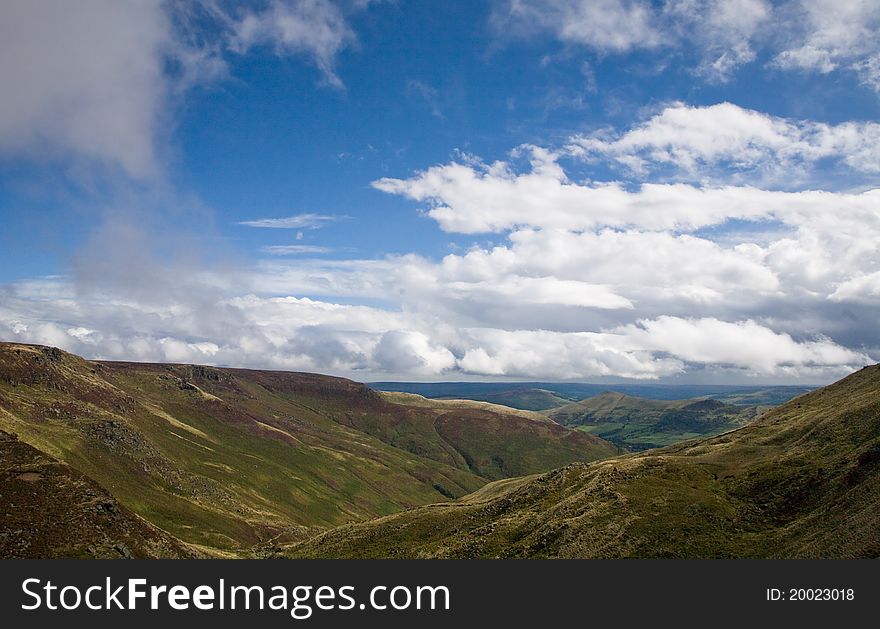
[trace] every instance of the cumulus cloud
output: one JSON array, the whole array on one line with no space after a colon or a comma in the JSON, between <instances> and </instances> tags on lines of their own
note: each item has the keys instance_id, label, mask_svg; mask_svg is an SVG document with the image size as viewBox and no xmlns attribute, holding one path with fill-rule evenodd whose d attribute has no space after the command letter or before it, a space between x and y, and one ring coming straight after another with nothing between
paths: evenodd
<instances>
[{"instance_id":1,"label":"cumulus cloud","mask_svg":"<svg viewBox=\"0 0 880 629\"><path fill-rule=\"evenodd\" d=\"M617 376L651 379L670 377L703 367L765 377L829 379L870 360L866 353L831 340L832 321L844 319L854 311L873 322L870 299L876 299L876 277L859 280L869 267L856 256L811 268L799 256L798 242L783 238L763 247L752 243L730 246L687 234L609 230L579 232L525 228L509 233L508 244L449 255L437 262L413 254L376 260L306 260L296 263L268 262L254 269L232 273L192 261L152 257L135 230L117 227L92 240L78 275L29 281L0 287L0 338L50 344L91 357L218 364L330 372L361 378L455 377L583 378ZM779 313L807 309L819 318L783 321ZM294 296L325 293L323 300ZM815 308L816 301L826 303L828 312Z\"/></svg>"},{"instance_id":2,"label":"cumulus cloud","mask_svg":"<svg viewBox=\"0 0 880 629\"><path fill-rule=\"evenodd\" d=\"M797 342L790 335L776 332L751 320L727 322L713 318L691 319L664 316L654 320L644 320L617 330L624 347L667 353L686 361L707 364L730 365L747 368L759 373L771 373L787 367L842 366L868 362L866 355L842 347L825 337Z\"/></svg>"},{"instance_id":3,"label":"cumulus cloud","mask_svg":"<svg viewBox=\"0 0 880 629\"><path fill-rule=\"evenodd\" d=\"M733 373L782 378L829 379L870 360L864 350L849 348L831 339L841 331L829 324L855 315L873 322L870 290L847 294L846 282L870 267L842 254L813 268L798 256L800 247L781 238L766 245L721 245L695 235L606 229L597 232L524 228L509 233L506 244L449 255L437 262L414 254L374 260L332 260L268 261L252 269L229 269L191 258L155 254L146 235L129 225L108 225L90 241L70 276L41 279L0 286L0 339L52 344L93 358L188 362L339 373L357 378L444 378L460 376L579 379L597 377L668 378L702 368L724 368ZM816 318L783 320L780 313L809 310Z\"/></svg>"},{"instance_id":4,"label":"cumulus cloud","mask_svg":"<svg viewBox=\"0 0 880 629\"><path fill-rule=\"evenodd\" d=\"M413 331L390 330L382 335L374 350L374 357L382 371L394 373L410 373L416 375L439 375L455 366L455 357L447 348L437 345L424 333Z\"/></svg>"},{"instance_id":5,"label":"cumulus cloud","mask_svg":"<svg viewBox=\"0 0 880 629\"><path fill-rule=\"evenodd\" d=\"M462 370L479 374L528 377L537 371L561 379L609 375L652 379L683 372L688 364L729 366L767 375L801 370L806 375L815 369L844 368L868 361L867 356L844 348L825 338L797 342L786 334L779 334L752 321L726 322L711 318L698 319L664 316L596 333L561 333L541 330L531 331L471 330L467 333L476 347L468 349L460 361Z\"/></svg>"},{"instance_id":6,"label":"cumulus cloud","mask_svg":"<svg viewBox=\"0 0 880 629\"><path fill-rule=\"evenodd\" d=\"M450 377L458 374L488 377L549 378L625 377L655 379L684 374L696 368L726 368L729 372L792 379L828 379L871 360L865 350L848 348L831 339L835 319L852 328L853 307L864 320L873 321L871 302L876 299L876 275L865 277L864 251L851 256L828 249L828 243L779 238L766 245L717 243L689 234L604 229L599 232L522 228L510 233L506 244L449 255L437 262L413 254L376 260L305 260L295 263L270 262L236 275L197 264L191 268L146 255L135 234L115 228L89 247L106 268L83 262L90 274L17 283L0 289L0 334L4 339L49 343L92 357L239 365L332 372L358 377ZM813 317L784 320L779 314L805 310ZM293 296L324 293L326 299ZM871 337L862 331L855 336L863 342ZM363 297L372 305L353 305Z\"/></svg>"},{"instance_id":7,"label":"cumulus cloud","mask_svg":"<svg viewBox=\"0 0 880 629\"><path fill-rule=\"evenodd\" d=\"M464 233L502 232L520 226L582 230L604 227L689 231L735 219L750 220L776 220L796 226L813 221L827 222L829 212L836 213L844 222L859 221L874 231L878 221L877 208L880 191L872 189L862 193L835 193L811 190L790 192L766 190L747 185L706 187L682 183L666 184L644 183L631 190L619 182L602 182L579 184L570 180L551 152L535 148L529 169L521 172L505 161L488 164L455 162L429 168L408 179L384 178L373 183L377 189L429 204L428 214L446 231Z\"/></svg>"},{"instance_id":8,"label":"cumulus cloud","mask_svg":"<svg viewBox=\"0 0 880 629\"><path fill-rule=\"evenodd\" d=\"M575 155L589 159L610 158L638 175L673 166L677 176L712 177L714 171L720 171L726 179L737 173L752 174L779 179L783 176L791 181L793 172L805 172L821 160L836 160L851 169L863 173L880 173L880 124L872 122L846 122L835 125L811 121L784 119L727 103L701 107L692 107L679 103L666 107L643 123L622 134L602 133L574 138L569 149Z\"/></svg>"},{"instance_id":9,"label":"cumulus cloud","mask_svg":"<svg viewBox=\"0 0 880 629\"><path fill-rule=\"evenodd\" d=\"M427 204L427 215L448 233L505 233L508 243L447 256L438 265L414 258L395 260L403 274L386 273L410 298L430 302L475 339L473 324L481 322L480 343L463 349L458 368L475 373L524 376L531 372L565 379L575 373L664 377L695 364L723 366L755 373L812 375L869 361L880 340L868 323L878 295L876 242L880 239L880 191L769 190L751 185L672 183L575 182L566 171L561 160L612 157L636 174L672 165L671 176L705 179L708 171L734 179L738 172L763 171L771 165L799 165L805 169L822 160L833 160L869 181L878 166L871 137L877 126L864 123L825 124L781 119L727 104L702 108L674 105L629 132L574 138L563 151L529 146L514 151L512 160L486 163L474 158L431 167L407 179L385 178L374 183L375 188ZM628 302L607 313L596 302L563 299L554 292L585 295L581 286L595 286ZM545 293L554 309L541 309L540 290L514 291L512 287L529 285L530 278L552 278ZM540 347L553 348L554 366L542 362ZM832 333L862 345L848 348L830 338ZM492 286L492 299L484 299L483 286ZM411 287L401 275L419 277ZM811 313L800 318L787 312ZM371 290L384 290L374 281Z\"/></svg>"},{"instance_id":10,"label":"cumulus cloud","mask_svg":"<svg viewBox=\"0 0 880 629\"><path fill-rule=\"evenodd\" d=\"M653 379L684 372L688 365L723 365L761 375L809 375L834 373L868 362L868 357L823 338L797 340L751 321L728 322L665 316L596 332L569 332L456 327L442 322L427 313L395 312L373 307L335 304L303 298L249 296L219 299L214 305L213 331L199 322L200 309L195 303L177 302L175 312L163 315L150 306L130 300L123 309L94 298L72 302L54 297L32 293L33 287L10 287L0 311L0 333L6 339L50 344L93 357L239 365L325 371L355 375L360 373L434 377L457 373L499 377L579 378L613 376ZM89 328L60 321L88 321ZM136 322L136 326L120 325L120 318Z\"/></svg>"},{"instance_id":11,"label":"cumulus cloud","mask_svg":"<svg viewBox=\"0 0 880 629\"><path fill-rule=\"evenodd\" d=\"M858 275L840 283L836 290L827 297L832 301L839 302L853 301L852 302L880 303L880 270L872 273Z\"/></svg>"}]
</instances>

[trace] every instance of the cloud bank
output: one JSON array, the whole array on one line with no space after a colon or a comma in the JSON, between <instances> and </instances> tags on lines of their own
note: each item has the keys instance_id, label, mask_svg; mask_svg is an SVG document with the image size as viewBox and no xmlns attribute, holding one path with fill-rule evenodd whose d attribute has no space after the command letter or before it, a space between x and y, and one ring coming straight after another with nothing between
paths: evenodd
<instances>
[{"instance_id":1,"label":"cloud bank","mask_svg":"<svg viewBox=\"0 0 880 629\"><path fill-rule=\"evenodd\" d=\"M508 161L485 162L472 158L433 166L409 177L377 179L375 189L421 202L441 230L461 234L495 234L501 241L432 260L414 253L368 260L284 259L279 254L321 253L305 245L277 246L258 266L229 275L198 265L184 273L158 260L143 261L128 244L111 264L116 274L152 272L134 288L124 281L110 282L113 273L92 275L92 284L72 276L7 285L0 314L2 336L54 344L95 357L203 362L324 371L364 377L583 379L608 376L659 380L702 371L738 378L825 381L878 358L880 335L874 324L880 299L880 191L781 190L758 186L771 166L787 159L803 165L804 178L814 177L809 165L829 159L867 183L876 171L867 124L851 135L852 122L833 126L774 118L725 103L703 108L675 104L628 130L570 139L560 147L519 146ZM601 182L574 180L568 171L597 157L616 159L626 180ZM249 222L252 226L306 228L329 217L308 214ZM639 183L639 173L670 166L689 182ZM738 124L716 124L730 117Z\"/></svg>"}]
</instances>

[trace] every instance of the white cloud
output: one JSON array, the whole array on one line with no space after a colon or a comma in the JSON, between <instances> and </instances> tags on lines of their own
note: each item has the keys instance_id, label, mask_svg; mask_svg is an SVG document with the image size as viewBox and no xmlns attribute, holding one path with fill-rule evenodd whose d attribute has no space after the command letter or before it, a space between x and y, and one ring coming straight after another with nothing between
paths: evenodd
<instances>
[{"instance_id":1,"label":"white cloud","mask_svg":"<svg viewBox=\"0 0 880 629\"><path fill-rule=\"evenodd\" d=\"M644 0L498 0L492 15L492 22L499 33L527 35L547 31L564 43L586 46L601 53L626 53L634 50L662 48L672 49L685 48L695 50L700 58L697 71L712 80L723 81L729 79L735 69L754 60L753 40L770 22L773 6L766 0L667 0L661 4Z\"/></svg>"},{"instance_id":2,"label":"white cloud","mask_svg":"<svg viewBox=\"0 0 880 629\"><path fill-rule=\"evenodd\" d=\"M871 80L876 76L872 62L880 52L880 5L874 0L848 0L844 3L833 0L793 0L785 5L786 27L781 35L783 47L772 60L772 65L787 70L815 71L826 74L840 68L856 71L865 83L877 91L880 84Z\"/></svg>"},{"instance_id":3,"label":"white cloud","mask_svg":"<svg viewBox=\"0 0 880 629\"><path fill-rule=\"evenodd\" d=\"M825 338L798 340L750 320L727 322L712 318L692 319L664 316L595 332L563 332L547 330L510 330L450 326L425 313L389 311L374 307L341 305L302 298L269 298L252 295L222 300L200 306L195 303L176 303L174 316L156 317L154 308L129 301L126 310L97 298L70 301L38 299L13 290L0 311L0 334L6 339L50 344L95 357L331 371L348 374L444 377L455 372L492 377L569 378L616 376L654 379L683 372L690 365L722 365L759 375L815 376L867 363L866 355L844 348ZM60 320L89 320L92 329L66 328ZM212 326L205 326L204 316L212 316ZM120 324L125 319L136 325Z\"/></svg>"},{"instance_id":4,"label":"white cloud","mask_svg":"<svg viewBox=\"0 0 880 629\"><path fill-rule=\"evenodd\" d=\"M314 229L322 227L328 223L340 220L342 217L334 215L326 215L314 213L305 213L281 218L268 218L258 219L240 222L240 225L258 228L283 229Z\"/></svg>"},{"instance_id":5,"label":"white cloud","mask_svg":"<svg viewBox=\"0 0 880 629\"><path fill-rule=\"evenodd\" d=\"M833 59L829 51L807 44L798 48L781 51L773 60L772 65L785 70L813 70L821 74L827 74L837 69L838 65Z\"/></svg>"},{"instance_id":6,"label":"white cloud","mask_svg":"<svg viewBox=\"0 0 880 629\"><path fill-rule=\"evenodd\" d=\"M447 348L437 345L424 333L413 331L390 330L382 335L374 350L374 358L383 371L393 373L408 373L416 375L440 375L454 367L456 363L454 355Z\"/></svg>"},{"instance_id":7,"label":"white cloud","mask_svg":"<svg viewBox=\"0 0 880 629\"><path fill-rule=\"evenodd\" d=\"M427 204L427 215L447 232L500 234L499 242L433 260L412 254L369 260L278 259L284 255L322 254L329 248L300 244L266 247L273 260L236 272L195 264L174 264L138 249L138 235L116 230L89 244L94 254L78 262L73 278L53 278L0 287L0 338L54 344L92 357L202 362L367 375L443 377L458 373L524 378L669 377L703 365L766 376L824 378L867 362L880 343L875 324L880 291L880 191L867 185L880 170L880 125L873 123L828 124L779 118L724 103L708 107L669 106L633 130L574 138L564 150L524 146L508 161L463 160L431 167L411 177L380 179L374 187ZM343 11L329 1L271 2L259 12L214 14L220 39L196 47L158 3L130 7L94 0L75 12L62 2L52 14L36 3L13 3L0 14L0 80L11 87L0 101L0 152L36 154L43 151L116 165L135 178L151 177L161 170L162 137L157 128L178 89L223 72L222 52L230 45L241 54L263 45L312 59L330 83L339 85L334 59L354 40ZM516 1L494 16L497 23L547 30L566 43L588 46L604 53L693 45L700 56L699 71L721 81L757 55L772 8L762 0L676 1L659 12L651 2ZM868 4L855 2L859 10L842 21L809 12L802 34L783 33L789 46L776 57L776 66L828 72L847 67L869 84L880 83L877 47L863 36L874 28ZM626 176L658 175L672 182L575 181L563 164L572 159L612 159ZM820 162L865 179L845 193L803 188ZM315 229L341 217L310 213L242 222L252 228ZM761 188L782 173L791 179L788 191ZM176 79L162 69L170 56L181 65ZM760 239L741 224L769 226ZM521 156L531 163L525 170L514 165ZM853 27L854 14L867 20Z\"/></svg>"},{"instance_id":8,"label":"white cloud","mask_svg":"<svg viewBox=\"0 0 880 629\"><path fill-rule=\"evenodd\" d=\"M499 377L539 377L561 379L570 379L617 376L645 379L654 379L664 376L670 376L683 371L683 364L675 358L654 356L649 352L617 349L615 336L603 333L565 333L543 330L525 330L467 329L467 348L459 363L461 370L471 374Z\"/></svg>"},{"instance_id":9,"label":"white cloud","mask_svg":"<svg viewBox=\"0 0 880 629\"><path fill-rule=\"evenodd\" d=\"M261 250L268 254L281 256L288 255L319 254L329 253L334 251L332 248L314 245L278 245L263 247Z\"/></svg>"},{"instance_id":10,"label":"white cloud","mask_svg":"<svg viewBox=\"0 0 880 629\"><path fill-rule=\"evenodd\" d=\"M382 179L376 188L429 203L428 215L447 231L501 233L498 244L478 246L434 260L411 254L369 260L283 259L277 254L318 254L324 250L311 245L281 245L265 250L272 257L249 269L233 269L155 254L141 228L114 223L93 237L78 258L73 278L49 278L0 287L0 338L48 343L93 357L225 364L332 372L363 378L452 377L456 374L540 379L615 376L662 379L701 368L778 378L828 379L869 361L880 342L875 324L880 268L880 190L857 193L814 190L776 191L747 186L572 181L561 162L573 154L535 146L518 148L512 161L485 164L476 159L432 167L408 179ZM713 108L672 107L630 132L591 138L588 150L630 163L639 158L645 171L668 162L685 172L738 161L753 168L775 160L855 159L865 147L847 124L825 128L809 122L792 122L726 105ZM248 222L257 227L304 229L328 223L329 215L303 214ZM514 165L519 157L530 162L523 170Z\"/></svg>"},{"instance_id":11,"label":"white cloud","mask_svg":"<svg viewBox=\"0 0 880 629\"><path fill-rule=\"evenodd\" d=\"M483 281L452 281L445 284L444 288L451 297L458 298L472 299L476 296L484 300L493 300L502 299L509 302L582 307L606 309L633 308L632 303L627 299L616 294L605 285L572 280L558 279L552 276L526 277L515 275Z\"/></svg>"},{"instance_id":12,"label":"white cloud","mask_svg":"<svg viewBox=\"0 0 880 629\"><path fill-rule=\"evenodd\" d=\"M859 75L862 83L876 92L880 93L880 51L856 62L852 65Z\"/></svg>"},{"instance_id":13,"label":"white cloud","mask_svg":"<svg viewBox=\"0 0 880 629\"><path fill-rule=\"evenodd\" d=\"M496 4L491 18L498 31L508 32L512 29L522 32L528 32L537 29L550 31L562 41L586 45L602 51L623 52L635 48L651 48L663 43L663 37L653 24L653 14L649 3L639 0L508 0Z\"/></svg>"},{"instance_id":14,"label":"white cloud","mask_svg":"<svg viewBox=\"0 0 880 629\"><path fill-rule=\"evenodd\" d=\"M832 301L839 302L848 302L846 301L880 304L880 270L873 273L858 275L847 280L841 283L832 294L827 297Z\"/></svg>"},{"instance_id":15,"label":"white cloud","mask_svg":"<svg viewBox=\"0 0 880 629\"><path fill-rule=\"evenodd\" d=\"M772 5L765 0L668 0L664 6L664 14L674 22L671 28L675 30L681 41L698 45L702 59L697 69L699 73L714 81L721 82L729 80L736 69L757 59L753 46L753 39L769 22L772 12Z\"/></svg>"},{"instance_id":16,"label":"white cloud","mask_svg":"<svg viewBox=\"0 0 880 629\"><path fill-rule=\"evenodd\" d=\"M73 156L121 167L128 175L139 178L155 176L161 169L156 142L169 88L161 66L172 45L169 22L159 3L120 3L113 0L88 0L83 2L12 0L0 8L0 83L4 92L0 102L0 151L19 154L38 159Z\"/></svg>"},{"instance_id":17,"label":"white cloud","mask_svg":"<svg viewBox=\"0 0 880 629\"><path fill-rule=\"evenodd\" d=\"M864 85L880 92L880 5L874 0L782 0L663 0L657 3L646 0L496 0L491 20L497 32L503 36L523 36L548 33L564 44L584 46L601 54L622 54L637 50L659 49L663 53L675 54L687 61L695 56L693 71L711 82L728 82L740 67L758 60L761 54L773 68L826 74L843 69L856 73Z\"/></svg>"},{"instance_id":18,"label":"white cloud","mask_svg":"<svg viewBox=\"0 0 880 629\"><path fill-rule=\"evenodd\" d=\"M260 45L271 45L279 55L304 53L310 56L324 75L328 83L337 87L343 86L334 69L336 55L344 48L354 41L355 37L339 7L328 0L273 0L265 11L247 14L234 25L234 33L231 43L232 49L243 52Z\"/></svg>"},{"instance_id":19,"label":"white cloud","mask_svg":"<svg viewBox=\"0 0 880 629\"><path fill-rule=\"evenodd\" d=\"M329 84L342 85L334 69L336 55L355 39L344 12L330 0L271 1L262 12L224 2L119 2L115 0L83 0L75 3L62 0L11 0L0 7L0 139L0 154L65 164L71 172L88 172L96 166L144 181L162 176L173 111L192 85L226 78L228 70L223 55L233 51L241 55L262 44L272 46L278 55L303 55L313 60ZM351 10L363 9L368 3L353 3Z\"/></svg>"},{"instance_id":20,"label":"white cloud","mask_svg":"<svg viewBox=\"0 0 880 629\"><path fill-rule=\"evenodd\" d=\"M723 365L728 364L758 373L772 373L787 367L846 366L869 363L867 355L844 348L827 338L821 338L796 342L790 335L776 332L753 321L724 322L714 318L692 319L664 316L654 320L644 320L615 330L622 338L623 347L645 351L668 353L685 361L704 364Z\"/></svg>"},{"instance_id":21,"label":"white cloud","mask_svg":"<svg viewBox=\"0 0 880 629\"><path fill-rule=\"evenodd\" d=\"M696 319L665 316L595 333L561 333L542 330L528 331L473 330L466 331L472 345L459 362L461 369L470 373L498 376L534 377L535 372L556 378L567 379L610 375L652 379L684 372L687 363L731 367L762 375L790 373L812 374L823 369L848 368L868 362L868 356L844 348L825 338L797 342L786 334L779 334L752 321L725 322L712 318Z\"/></svg>"},{"instance_id":22,"label":"white cloud","mask_svg":"<svg viewBox=\"0 0 880 629\"><path fill-rule=\"evenodd\" d=\"M464 233L502 232L521 226L566 229L578 231L606 227L689 231L735 219L752 220L776 220L793 225L802 225L806 222L826 222L830 211L845 222L858 221L873 230L877 229L879 189L850 194L819 191L770 191L750 186L700 187L688 184L642 184L632 191L617 182L578 184L571 181L547 151L535 152L530 171L516 172L509 163L477 164L454 163L432 167L408 179L383 178L373 183L377 189L429 204L428 214L446 231Z\"/></svg>"},{"instance_id":23,"label":"white cloud","mask_svg":"<svg viewBox=\"0 0 880 629\"><path fill-rule=\"evenodd\" d=\"M835 159L856 171L867 173L880 173L880 124L872 122L846 122L835 125L810 121L793 120L772 116L726 103L702 107L691 107L679 103L667 107L642 124L617 136L607 133L573 138L570 149L573 154L589 159L610 158L634 172L643 174L653 169L669 166L676 168L678 175L711 176L715 168L728 178L734 173L756 173L760 176L792 180L792 171L798 172L808 169L821 160Z\"/></svg>"}]
</instances>

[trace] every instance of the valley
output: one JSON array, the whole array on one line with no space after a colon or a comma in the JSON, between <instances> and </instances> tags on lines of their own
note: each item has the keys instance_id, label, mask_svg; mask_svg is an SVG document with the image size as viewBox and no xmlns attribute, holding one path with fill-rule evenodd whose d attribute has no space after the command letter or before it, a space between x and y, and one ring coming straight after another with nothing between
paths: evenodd
<instances>
[{"instance_id":1,"label":"valley","mask_svg":"<svg viewBox=\"0 0 880 629\"><path fill-rule=\"evenodd\" d=\"M713 397L658 401L610 391L540 411L517 409L482 400L430 398L408 392L380 392L350 380L314 374L183 365L89 361L51 347L1 343L0 354L0 556L13 557L877 557L880 550L880 366L867 367L830 386L805 393L776 408L727 404Z\"/></svg>"},{"instance_id":2,"label":"valley","mask_svg":"<svg viewBox=\"0 0 880 629\"><path fill-rule=\"evenodd\" d=\"M640 451L674 444L686 440L713 435L743 427L771 408L766 406L738 406L724 403L716 399L654 400L631 396L609 391L590 398L546 411L546 416L564 426L575 427L608 440L628 451Z\"/></svg>"},{"instance_id":3,"label":"valley","mask_svg":"<svg viewBox=\"0 0 880 629\"><path fill-rule=\"evenodd\" d=\"M597 437L559 426L544 418L502 408L426 408L389 401L363 385L345 379L301 373L267 372L182 365L91 362L53 348L0 343L0 430L93 481L132 513L187 544L195 552L216 555L259 555L272 545L302 539L328 527L389 514L415 506L461 497L496 479L548 470L575 461L589 461L615 454L615 447Z\"/></svg>"},{"instance_id":4,"label":"valley","mask_svg":"<svg viewBox=\"0 0 880 629\"><path fill-rule=\"evenodd\" d=\"M747 426L719 436L586 464L571 464L548 473L495 482L458 501L413 509L380 519L340 527L299 543L286 546L286 557L527 558L735 558L847 558L880 556L880 365L866 367L830 386L810 392L774 409Z\"/></svg>"}]
</instances>

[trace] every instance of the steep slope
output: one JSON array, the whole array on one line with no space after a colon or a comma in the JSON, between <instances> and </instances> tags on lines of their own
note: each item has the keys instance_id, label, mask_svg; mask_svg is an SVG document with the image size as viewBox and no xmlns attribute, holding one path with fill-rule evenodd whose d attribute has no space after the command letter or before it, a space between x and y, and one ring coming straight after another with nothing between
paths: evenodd
<instances>
[{"instance_id":1,"label":"steep slope","mask_svg":"<svg viewBox=\"0 0 880 629\"><path fill-rule=\"evenodd\" d=\"M496 482L457 502L427 506L369 522L340 527L288 548L287 556L332 557L880 557L880 365L864 369L828 387L809 393L773 410L745 428L696 443L682 444L661 450L587 464L574 464L546 474Z\"/></svg>"},{"instance_id":2,"label":"steep slope","mask_svg":"<svg viewBox=\"0 0 880 629\"><path fill-rule=\"evenodd\" d=\"M661 400L647 399L609 391L587 399L547 411L546 415L563 426L574 426L610 441L628 450L638 451L668 445L692 438L717 434L743 426L761 414L767 407L729 405L714 399Z\"/></svg>"},{"instance_id":3,"label":"steep slope","mask_svg":"<svg viewBox=\"0 0 880 629\"><path fill-rule=\"evenodd\" d=\"M466 442L445 439L435 427L444 424L433 412L387 402L370 389L353 381L312 374L222 369L197 366L91 362L55 349L28 345L0 344L0 429L17 434L21 441L67 464L100 484L124 506L183 541L209 549L240 553L272 543L301 539L321 527L388 514L413 506L467 494L511 469L519 473L550 469L560 461L593 460L608 453L608 445L600 440L586 441L569 431L536 434L521 457L502 448L485 450L485 459L467 460ZM477 410L453 413L446 423L468 426L466 439L481 440L487 426L503 432L503 425L532 422L521 417ZM492 466L493 457L500 457L504 464Z\"/></svg>"},{"instance_id":4,"label":"steep slope","mask_svg":"<svg viewBox=\"0 0 880 629\"><path fill-rule=\"evenodd\" d=\"M389 393L382 396L386 399L419 408L418 416L432 428L419 440L424 444L434 435L450 446L463 457L469 469L487 478L497 479L534 473L576 461L583 461L587 452L593 460L617 454L617 448L608 442L584 432L565 429L538 413L510 409L489 403L464 400L432 400L411 394Z\"/></svg>"},{"instance_id":5,"label":"steep slope","mask_svg":"<svg viewBox=\"0 0 880 629\"><path fill-rule=\"evenodd\" d=\"M199 555L169 535L144 521L120 505L97 484L64 464L23 443L14 436L0 430L0 558L78 557L115 558L171 558L194 557ZM58 527L59 521L64 523L63 529Z\"/></svg>"}]
</instances>

